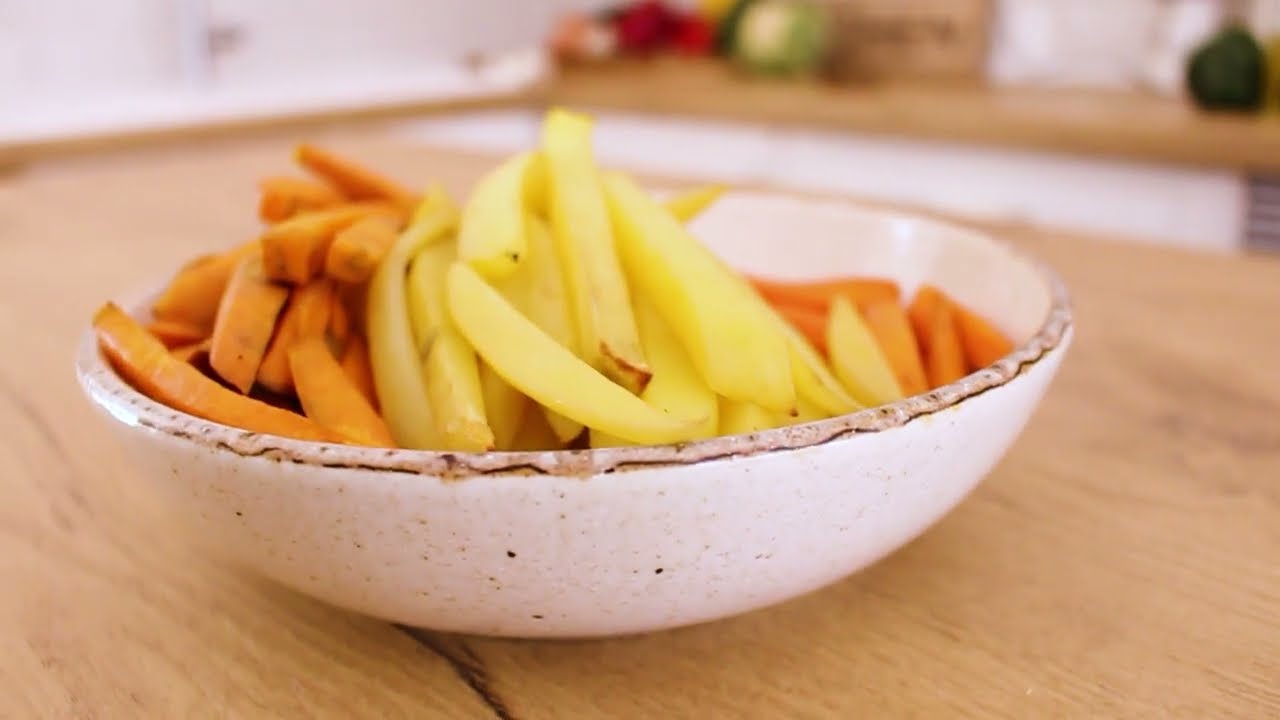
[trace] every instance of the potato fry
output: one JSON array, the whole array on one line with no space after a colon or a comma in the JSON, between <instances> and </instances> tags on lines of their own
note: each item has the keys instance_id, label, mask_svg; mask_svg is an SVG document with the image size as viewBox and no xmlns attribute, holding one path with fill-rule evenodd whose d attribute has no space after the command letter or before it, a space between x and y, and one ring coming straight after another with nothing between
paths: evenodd
<instances>
[{"instance_id":1,"label":"potato fry","mask_svg":"<svg viewBox=\"0 0 1280 720\"><path fill-rule=\"evenodd\" d=\"M525 152L516 155L505 161L481 179L473 189L469 200L463 208L457 244L459 259L470 264L484 277L490 280L498 280L509 276L523 260L527 250L527 231L526 186L533 153Z\"/></svg>"},{"instance_id":2,"label":"potato fry","mask_svg":"<svg viewBox=\"0 0 1280 720\"><path fill-rule=\"evenodd\" d=\"M726 189L725 185L717 184L710 184L677 195L665 201L664 206L681 222L689 222L703 212L722 196Z\"/></svg>"},{"instance_id":3,"label":"potato fry","mask_svg":"<svg viewBox=\"0 0 1280 720\"><path fill-rule=\"evenodd\" d=\"M421 357L426 357L437 334L451 322L446 305L445 280L448 269L456 258L457 252L456 243L450 240L442 240L425 247L416 254L410 263L406 281L408 308L415 344Z\"/></svg>"},{"instance_id":4,"label":"potato fry","mask_svg":"<svg viewBox=\"0 0 1280 720\"><path fill-rule=\"evenodd\" d=\"M779 427L790 420L784 422L775 414L754 403L746 403L721 397L719 401L719 425L718 434L724 436L738 435L752 433Z\"/></svg>"},{"instance_id":5,"label":"potato fry","mask_svg":"<svg viewBox=\"0 0 1280 720\"><path fill-rule=\"evenodd\" d=\"M577 354L589 364L637 395L649 380L650 370L643 355L630 302L628 286L615 245L609 214L592 154L591 137L593 120L586 116L553 108L545 116L542 139L547 166L549 212L552 230L567 283L573 318L577 329Z\"/></svg>"},{"instance_id":6,"label":"potato fry","mask_svg":"<svg viewBox=\"0 0 1280 720\"><path fill-rule=\"evenodd\" d=\"M640 396L645 402L675 417L701 417L706 419L689 435L691 440L703 439L715 436L718 422L718 406L716 394L710 390L697 371L679 339L648 297L637 297L634 304L642 345L653 370L653 377Z\"/></svg>"},{"instance_id":7,"label":"potato fry","mask_svg":"<svg viewBox=\"0 0 1280 720\"><path fill-rule=\"evenodd\" d=\"M534 400L585 425L634 442L657 444L684 440L703 422L703 418L675 418L647 404L601 374L558 343L529 320L465 263L455 263L449 270L447 286L450 313L458 329L487 363L510 384Z\"/></svg>"},{"instance_id":8,"label":"potato fry","mask_svg":"<svg viewBox=\"0 0 1280 720\"><path fill-rule=\"evenodd\" d=\"M570 303L564 276L551 233L545 222L535 215L528 217L528 252L524 267L512 278L514 287L509 289L508 297L530 320L564 347L573 351L576 346ZM561 443L567 444L582 433L583 425L540 405L552 430Z\"/></svg>"},{"instance_id":9,"label":"potato fry","mask_svg":"<svg viewBox=\"0 0 1280 720\"><path fill-rule=\"evenodd\" d=\"M786 339L762 314L743 310L750 296L721 262L681 227L678 221L624 175L613 173L606 175L604 183L619 246L628 273L640 293L651 300L678 337L704 380L715 393L743 402L753 402L776 412L791 413L795 408L795 391Z\"/></svg>"},{"instance_id":10,"label":"potato fry","mask_svg":"<svg viewBox=\"0 0 1280 720\"><path fill-rule=\"evenodd\" d=\"M423 366L431 412L436 422L436 433L440 442L439 449L466 452L482 452L494 449L495 437L487 422L476 354L466 340L449 325L441 328L431 346Z\"/></svg>"},{"instance_id":11,"label":"potato fry","mask_svg":"<svg viewBox=\"0 0 1280 720\"><path fill-rule=\"evenodd\" d=\"M485 416L493 435L494 448L498 450L512 450L514 439L530 403L526 397L508 383L487 364L482 362L479 368L479 376Z\"/></svg>"},{"instance_id":12,"label":"potato fry","mask_svg":"<svg viewBox=\"0 0 1280 720\"><path fill-rule=\"evenodd\" d=\"M405 276L410 260L421 248L446 236L456 228L457 211L448 200L434 192L422 201L428 208L415 214L415 220L400 236L371 279L368 297L366 324L371 364L373 368L378 404L397 444L409 449L431 449L438 446L438 438L406 303Z\"/></svg>"},{"instance_id":13,"label":"potato fry","mask_svg":"<svg viewBox=\"0 0 1280 720\"><path fill-rule=\"evenodd\" d=\"M850 300L842 294L833 301L827 330L829 352L836 375L844 386L859 402L872 407L895 402L903 397L903 391L888 361L875 337L867 326Z\"/></svg>"}]
</instances>

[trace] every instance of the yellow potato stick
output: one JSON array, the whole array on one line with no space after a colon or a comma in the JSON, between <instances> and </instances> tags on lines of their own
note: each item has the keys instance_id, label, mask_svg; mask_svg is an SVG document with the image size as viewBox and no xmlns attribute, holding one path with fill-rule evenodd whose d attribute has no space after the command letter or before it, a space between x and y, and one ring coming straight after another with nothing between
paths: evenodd
<instances>
[{"instance_id":1,"label":"yellow potato stick","mask_svg":"<svg viewBox=\"0 0 1280 720\"><path fill-rule=\"evenodd\" d=\"M438 446L438 438L411 324L406 299L405 276L411 258L425 246L444 237L456 228L457 210L438 194L429 194L422 202L428 209L419 208L411 225L404 230L379 266L370 282L366 320L370 358L379 406L397 444L409 449L431 449Z\"/></svg>"},{"instance_id":2,"label":"yellow potato stick","mask_svg":"<svg viewBox=\"0 0 1280 720\"><path fill-rule=\"evenodd\" d=\"M542 133L543 151L546 157L548 209L553 234L566 281L578 339L577 352L584 361L634 393L639 393L648 381L650 371L642 352L630 302L628 287L616 249L609 216L592 153L591 138L593 122L588 116L553 108L546 115Z\"/></svg>"},{"instance_id":3,"label":"yellow potato stick","mask_svg":"<svg viewBox=\"0 0 1280 720\"><path fill-rule=\"evenodd\" d=\"M411 260L406 280L407 302L414 340L420 356L425 358L436 335L449 321L445 297L445 279L448 268L456 258L456 244L448 239L425 246Z\"/></svg>"},{"instance_id":4,"label":"yellow potato stick","mask_svg":"<svg viewBox=\"0 0 1280 720\"><path fill-rule=\"evenodd\" d=\"M713 184L700 187L677 195L665 201L664 205L680 222L687 222L698 216L714 203L726 190L725 185Z\"/></svg>"},{"instance_id":5,"label":"yellow potato stick","mask_svg":"<svg viewBox=\"0 0 1280 720\"><path fill-rule=\"evenodd\" d=\"M689 439L703 439L716 436L718 416L717 397L701 378L677 337L647 297L637 297L634 305L643 348L654 375L640 397L647 403L676 417L701 417L706 418Z\"/></svg>"},{"instance_id":6,"label":"yellow potato stick","mask_svg":"<svg viewBox=\"0 0 1280 720\"><path fill-rule=\"evenodd\" d=\"M762 431L781 426L778 416L753 403L746 403L725 398L719 398L719 434L725 436L745 434Z\"/></svg>"},{"instance_id":7,"label":"yellow potato stick","mask_svg":"<svg viewBox=\"0 0 1280 720\"><path fill-rule=\"evenodd\" d=\"M467 452L482 452L494 449L495 438L487 422L476 354L469 344L451 327L445 327L438 334L432 345L424 364L427 390L440 444L439 449Z\"/></svg>"},{"instance_id":8,"label":"yellow potato stick","mask_svg":"<svg viewBox=\"0 0 1280 720\"><path fill-rule=\"evenodd\" d=\"M677 418L647 404L588 365L536 326L466 264L456 262L449 271L447 286L450 313L458 329L487 363L510 384L537 402L585 425L636 443L657 444L687 440L704 418Z\"/></svg>"},{"instance_id":9,"label":"yellow potato stick","mask_svg":"<svg viewBox=\"0 0 1280 720\"><path fill-rule=\"evenodd\" d=\"M494 447L498 450L513 450L513 442L530 403L526 397L508 383L486 363L480 363L479 375L485 415L494 438Z\"/></svg>"},{"instance_id":10,"label":"yellow potato stick","mask_svg":"<svg viewBox=\"0 0 1280 720\"><path fill-rule=\"evenodd\" d=\"M750 296L736 276L682 227L678 221L624 175L613 173L605 176L606 193L620 251L629 274L639 293L651 300L679 339L707 385L718 394L741 402L754 403L776 412L794 412L796 396L786 338L762 313L747 311Z\"/></svg>"},{"instance_id":11,"label":"yellow potato stick","mask_svg":"<svg viewBox=\"0 0 1280 720\"><path fill-rule=\"evenodd\" d=\"M833 301L827 330L829 352L836 375L852 395L862 403L869 406L876 406L893 402L903 397L903 392L888 361L875 337L860 316L858 311L846 296L838 296Z\"/></svg>"},{"instance_id":12,"label":"yellow potato stick","mask_svg":"<svg viewBox=\"0 0 1280 720\"><path fill-rule=\"evenodd\" d=\"M526 186L533 153L525 152L506 160L477 183L463 209L458 238L458 258L470 264L483 276L492 281L511 275L523 260L527 250L527 231Z\"/></svg>"}]
</instances>

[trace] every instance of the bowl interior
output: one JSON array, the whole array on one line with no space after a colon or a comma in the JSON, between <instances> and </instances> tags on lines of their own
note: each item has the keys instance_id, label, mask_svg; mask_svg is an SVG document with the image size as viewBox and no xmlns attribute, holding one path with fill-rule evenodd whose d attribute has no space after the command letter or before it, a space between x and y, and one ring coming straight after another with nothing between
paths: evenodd
<instances>
[{"instance_id":1,"label":"bowl interior","mask_svg":"<svg viewBox=\"0 0 1280 720\"><path fill-rule=\"evenodd\" d=\"M1045 323L1054 302L1053 282L1035 261L978 232L923 218L864 210L847 204L761 193L729 193L690 225L695 234L732 265L745 272L783 279L804 279L848 275L879 276L898 280L908 301L919 284L932 283L992 321L1018 345L1034 335Z\"/></svg>"}]
</instances>

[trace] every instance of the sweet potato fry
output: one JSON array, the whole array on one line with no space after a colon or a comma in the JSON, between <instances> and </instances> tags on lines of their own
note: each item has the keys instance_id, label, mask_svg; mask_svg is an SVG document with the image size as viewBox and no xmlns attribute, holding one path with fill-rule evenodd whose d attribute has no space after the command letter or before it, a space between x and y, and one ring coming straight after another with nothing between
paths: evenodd
<instances>
[{"instance_id":1,"label":"sweet potato fry","mask_svg":"<svg viewBox=\"0 0 1280 720\"><path fill-rule=\"evenodd\" d=\"M221 299L212 335L210 354L210 365L218 375L243 393L248 393L253 384L263 357L273 334L277 318L289 295L288 288L274 283L265 276L260 257L250 256L243 259L233 272Z\"/></svg>"},{"instance_id":2,"label":"sweet potato fry","mask_svg":"<svg viewBox=\"0 0 1280 720\"><path fill-rule=\"evenodd\" d=\"M879 344L894 373L903 392L908 396L926 392L928 385L918 345L905 311L896 301L873 302L863 312L864 320Z\"/></svg>"},{"instance_id":3,"label":"sweet potato fry","mask_svg":"<svg viewBox=\"0 0 1280 720\"><path fill-rule=\"evenodd\" d=\"M148 331L163 343L166 347L171 349L181 346L193 344L209 337L209 331L206 327L180 320L171 320L157 319L149 323L146 327Z\"/></svg>"},{"instance_id":4,"label":"sweet potato fry","mask_svg":"<svg viewBox=\"0 0 1280 720\"><path fill-rule=\"evenodd\" d=\"M327 184L310 180L288 177L271 177L260 181L259 216L264 222L273 223L285 220L301 212L319 210L344 203L343 195Z\"/></svg>"},{"instance_id":5,"label":"sweet potato fry","mask_svg":"<svg viewBox=\"0 0 1280 720\"><path fill-rule=\"evenodd\" d=\"M269 228L261 237L263 261L268 277L275 280L304 284L323 271L328 251L336 233L362 219L376 215L402 216L395 207L384 203L353 203L313 212L302 213Z\"/></svg>"},{"instance_id":6,"label":"sweet potato fry","mask_svg":"<svg viewBox=\"0 0 1280 720\"><path fill-rule=\"evenodd\" d=\"M418 198L401 184L352 160L307 143L297 145L294 154L295 160L310 172L337 188L353 200L378 200L391 202L406 212L411 212L417 204Z\"/></svg>"},{"instance_id":7,"label":"sweet potato fry","mask_svg":"<svg viewBox=\"0 0 1280 720\"><path fill-rule=\"evenodd\" d=\"M367 345L363 335L353 334L346 345L341 360L341 366L353 383L367 399L372 407L379 408Z\"/></svg>"},{"instance_id":8,"label":"sweet potato fry","mask_svg":"<svg viewBox=\"0 0 1280 720\"><path fill-rule=\"evenodd\" d=\"M967 371L961 343L958 335L954 311L950 302L942 299L935 304L929 319L928 341L922 342L926 375L931 389L942 386L963 378Z\"/></svg>"},{"instance_id":9,"label":"sweet potato fry","mask_svg":"<svg viewBox=\"0 0 1280 720\"><path fill-rule=\"evenodd\" d=\"M383 420L333 356L323 337L311 336L293 345L288 354L289 363L299 399L308 418L358 444L377 447L396 447L390 432Z\"/></svg>"},{"instance_id":10,"label":"sweet potato fry","mask_svg":"<svg viewBox=\"0 0 1280 720\"><path fill-rule=\"evenodd\" d=\"M952 303L954 310L961 343L963 347L966 362L970 371L980 369L992 364L1013 351L1014 345L1008 338L983 318L965 307Z\"/></svg>"},{"instance_id":11,"label":"sweet potato fry","mask_svg":"<svg viewBox=\"0 0 1280 720\"><path fill-rule=\"evenodd\" d=\"M293 390L292 374L290 370L289 351L298 342L314 337L324 337L329 322L334 296L332 283L325 278L293 289L289 301L258 369L257 382L273 392L284 394Z\"/></svg>"},{"instance_id":12,"label":"sweet potato fry","mask_svg":"<svg viewBox=\"0 0 1280 720\"><path fill-rule=\"evenodd\" d=\"M775 305L801 305L826 312L833 297L837 295L844 295L850 298L860 310L875 302L888 301L898 302L901 293L896 282L885 279L865 277L854 277L804 281L787 281L758 277L748 277L750 281L763 296Z\"/></svg>"},{"instance_id":13,"label":"sweet potato fry","mask_svg":"<svg viewBox=\"0 0 1280 720\"><path fill-rule=\"evenodd\" d=\"M931 285L923 285L918 289L907 310L909 319L918 341L922 350L927 352L929 340L932 330L932 322L934 313L939 304L949 302L948 298L936 287Z\"/></svg>"},{"instance_id":14,"label":"sweet potato fry","mask_svg":"<svg viewBox=\"0 0 1280 720\"><path fill-rule=\"evenodd\" d=\"M198 357L202 355L207 356L211 342L209 338L192 343L173 348L170 352L177 359L183 362L190 363L195 363Z\"/></svg>"},{"instance_id":15,"label":"sweet potato fry","mask_svg":"<svg viewBox=\"0 0 1280 720\"><path fill-rule=\"evenodd\" d=\"M152 306L152 313L157 320L180 322L204 328L207 334L212 329L222 295L233 270L243 258L258 251L259 246L256 240L231 251L216 255L205 255L190 262L182 267Z\"/></svg>"},{"instance_id":16,"label":"sweet potato fry","mask_svg":"<svg viewBox=\"0 0 1280 720\"><path fill-rule=\"evenodd\" d=\"M332 279L347 283L363 283L371 277L378 264L396 241L398 226L389 216L374 214L359 220L336 233L326 255L325 272Z\"/></svg>"},{"instance_id":17,"label":"sweet potato fry","mask_svg":"<svg viewBox=\"0 0 1280 720\"><path fill-rule=\"evenodd\" d=\"M337 348L345 349L353 334L352 317L347 304L342 295L335 291L330 294L330 305L328 317L328 325L326 329L329 337Z\"/></svg>"},{"instance_id":18,"label":"sweet potato fry","mask_svg":"<svg viewBox=\"0 0 1280 720\"><path fill-rule=\"evenodd\" d=\"M222 386L191 365L176 358L139 323L113 303L107 303L95 314L93 323L101 348L124 379L153 400L196 416L233 427L303 440L327 442L342 442L339 436L306 418L239 394Z\"/></svg>"}]
</instances>

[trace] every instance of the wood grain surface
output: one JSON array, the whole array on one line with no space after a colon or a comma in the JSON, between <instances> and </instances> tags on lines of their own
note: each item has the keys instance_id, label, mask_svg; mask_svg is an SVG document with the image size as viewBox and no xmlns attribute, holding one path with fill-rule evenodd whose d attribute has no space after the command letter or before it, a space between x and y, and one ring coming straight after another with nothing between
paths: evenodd
<instances>
[{"instance_id":1,"label":"wood grain surface","mask_svg":"<svg viewBox=\"0 0 1280 720\"><path fill-rule=\"evenodd\" d=\"M764 718L1280 718L1280 263L1276 259L1204 256L1021 228L996 228L1059 267L1076 295L1079 334L1061 375L1022 438L976 493L919 540L859 575L787 604L726 621L661 634L603 641L523 642L437 636L353 616L211 563L189 546L180 527L141 483L75 385L72 350L100 302L156 282L194 252L238 243L253 234L253 181L287 167L288 138L218 141L167 153L150 151L35 168L0 180L0 635L0 718L356 717L537 718L759 717ZM461 192L489 160L348 135L313 138L361 155L417 185L435 177Z\"/></svg>"}]
</instances>

